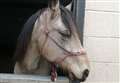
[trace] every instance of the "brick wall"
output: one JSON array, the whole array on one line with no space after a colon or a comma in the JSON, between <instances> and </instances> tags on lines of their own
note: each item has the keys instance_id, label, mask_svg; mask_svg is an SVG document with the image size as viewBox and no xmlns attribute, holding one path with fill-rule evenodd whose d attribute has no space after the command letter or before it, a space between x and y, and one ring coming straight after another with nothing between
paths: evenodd
<instances>
[{"instance_id":1,"label":"brick wall","mask_svg":"<svg viewBox=\"0 0 120 83\"><path fill-rule=\"evenodd\" d=\"M118 23L118 18L120 14L120 10L118 10L118 4L119 4L118 0L86 0L85 15L84 32L84 46L88 53L89 61L90 59L91 68L91 72L89 77L85 83L118 83L119 79L119 59L119 53L118 55L119 49L118 45L120 38Z\"/></svg>"}]
</instances>

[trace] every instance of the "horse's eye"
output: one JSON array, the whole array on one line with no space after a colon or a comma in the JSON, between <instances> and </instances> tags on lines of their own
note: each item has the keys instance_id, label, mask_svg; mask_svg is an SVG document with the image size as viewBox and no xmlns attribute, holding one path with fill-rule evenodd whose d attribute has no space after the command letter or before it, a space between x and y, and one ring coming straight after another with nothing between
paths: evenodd
<instances>
[{"instance_id":1,"label":"horse's eye","mask_svg":"<svg viewBox=\"0 0 120 83\"><path fill-rule=\"evenodd\" d=\"M59 32L63 37L67 37L67 38L71 37L71 32L68 30L64 30L66 31L59 31Z\"/></svg>"}]
</instances>

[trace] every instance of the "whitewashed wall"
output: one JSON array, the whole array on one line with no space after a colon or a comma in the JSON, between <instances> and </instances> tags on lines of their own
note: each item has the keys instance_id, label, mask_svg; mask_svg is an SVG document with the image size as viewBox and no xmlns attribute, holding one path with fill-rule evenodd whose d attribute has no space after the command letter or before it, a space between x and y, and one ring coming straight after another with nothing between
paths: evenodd
<instances>
[{"instance_id":1,"label":"whitewashed wall","mask_svg":"<svg viewBox=\"0 0 120 83\"><path fill-rule=\"evenodd\" d=\"M0 83L69 83L69 82L68 78L64 77L58 77L57 81L55 82L51 82L50 77L51 76L41 76L37 75L39 76L35 75L20 75L6 74L0 74Z\"/></svg>"},{"instance_id":2,"label":"whitewashed wall","mask_svg":"<svg viewBox=\"0 0 120 83\"><path fill-rule=\"evenodd\" d=\"M120 39L119 28L120 28L118 25L118 16L120 15L120 11L118 9L118 4L119 4L118 0L86 0L85 16L84 33L84 46L88 53L89 61L90 59L91 69L90 75L89 77L85 83L118 83L119 79L119 56L118 52L119 50L118 43Z\"/></svg>"}]
</instances>

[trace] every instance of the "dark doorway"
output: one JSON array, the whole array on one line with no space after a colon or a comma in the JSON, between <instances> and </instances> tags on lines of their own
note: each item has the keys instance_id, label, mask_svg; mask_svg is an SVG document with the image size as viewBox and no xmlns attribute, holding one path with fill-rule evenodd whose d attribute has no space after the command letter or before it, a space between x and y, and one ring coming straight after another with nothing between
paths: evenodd
<instances>
[{"instance_id":1,"label":"dark doorway","mask_svg":"<svg viewBox=\"0 0 120 83\"><path fill-rule=\"evenodd\" d=\"M48 0L0 0L0 73L12 73L13 71L14 64L13 59L14 52L16 45L17 39L21 31L23 25L30 16L40 9L44 7L47 7L47 4ZM61 0L61 4L65 5L64 6L68 4L72 0Z\"/></svg>"}]
</instances>

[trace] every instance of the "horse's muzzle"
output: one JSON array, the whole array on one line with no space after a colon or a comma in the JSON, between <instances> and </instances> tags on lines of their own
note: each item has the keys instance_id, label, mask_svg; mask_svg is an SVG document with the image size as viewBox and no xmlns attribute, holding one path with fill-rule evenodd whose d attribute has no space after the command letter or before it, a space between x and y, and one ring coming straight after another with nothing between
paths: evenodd
<instances>
[{"instance_id":1,"label":"horse's muzzle","mask_svg":"<svg viewBox=\"0 0 120 83\"><path fill-rule=\"evenodd\" d=\"M83 74L81 78L82 79L79 79L72 73L71 72L69 76L72 81L79 80L77 81L81 82L85 81L89 74L89 70L87 69L86 68L83 72Z\"/></svg>"}]
</instances>

